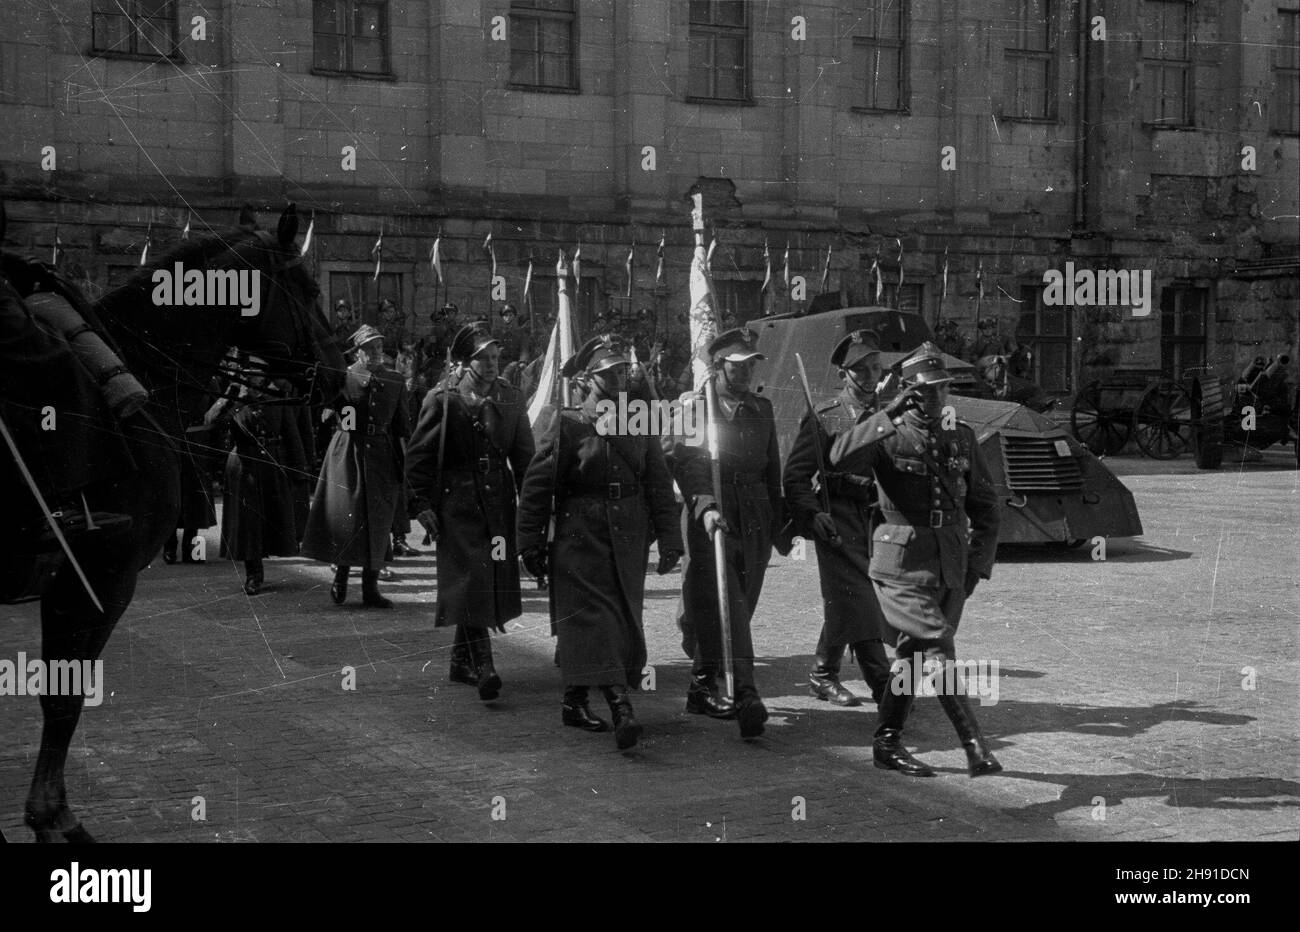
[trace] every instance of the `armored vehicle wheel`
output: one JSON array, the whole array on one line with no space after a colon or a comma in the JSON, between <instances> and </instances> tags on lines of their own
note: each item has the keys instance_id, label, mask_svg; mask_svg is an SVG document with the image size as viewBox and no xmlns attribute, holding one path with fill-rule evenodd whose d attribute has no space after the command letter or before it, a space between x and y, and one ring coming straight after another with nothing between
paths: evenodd
<instances>
[{"instance_id":1,"label":"armored vehicle wheel","mask_svg":"<svg viewBox=\"0 0 1300 932\"><path fill-rule=\"evenodd\" d=\"M1191 395L1193 416L1195 420L1195 456L1198 469L1218 469L1223 459L1224 430L1224 414L1221 382L1212 372L1193 379Z\"/></svg>"},{"instance_id":2,"label":"armored vehicle wheel","mask_svg":"<svg viewBox=\"0 0 1300 932\"><path fill-rule=\"evenodd\" d=\"M1102 406L1102 387L1100 381L1094 381L1082 389L1076 397L1071 413L1071 429L1077 440L1084 445L1096 456L1117 454L1129 440L1131 429L1129 421L1116 416Z\"/></svg>"},{"instance_id":3,"label":"armored vehicle wheel","mask_svg":"<svg viewBox=\"0 0 1300 932\"><path fill-rule=\"evenodd\" d=\"M1151 383L1141 396L1133 416L1134 430L1139 448L1148 456L1158 459L1172 459L1192 448L1194 440L1194 420L1192 412L1192 400L1187 390L1170 379L1160 379Z\"/></svg>"}]
</instances>

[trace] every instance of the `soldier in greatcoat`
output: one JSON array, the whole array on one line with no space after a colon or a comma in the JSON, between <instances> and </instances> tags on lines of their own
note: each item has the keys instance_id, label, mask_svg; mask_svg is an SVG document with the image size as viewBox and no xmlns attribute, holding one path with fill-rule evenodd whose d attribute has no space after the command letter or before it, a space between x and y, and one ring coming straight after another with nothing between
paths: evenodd
<instances>
[{"instance_id":1,"label":"soldier in greatcoat","mask_svg":"<svg viewBox=\"0 0 1300 932\"><path fill-rule=\"evenodd\" d=\"M617 341L598 338L589 341L561 370L566 379L583 378L591 388L581 406L555 417L527 472L521 494L517 542L525 566L536 578L550 577L552 631L558 638L557 660L565 685L562 707L562 723L598 733L610 727L588 709L588 688L599 685L612 711L617 746L622 750L635 744L641 732L627 693L639 685L647 657L642 620L646 555L651 539L657 539L661 557L656 571L662 576L676 566L684 550L678 525L679 511L658 435L649 435L648 419L637 434L635 422L621 423L611 410L625 393L629 363ZM554 541L547 546L548 525L555 520Z\"/></svg>"},{"instance_id":2,"label":"soldier in greatcoat","mask_svg":"<svg viewBox=\"0 0 1300 932\"><path fill-rule=\"evenodd\" d=\"M874 481L869 477L829 469L818 477L819 459L815 444L821 446L820 462L825 464L833 439L874 412L876 386L881 376L880 352L877 333L861 329L842 338L830 356L831 365L838 366L845 385L836 399L818 407L816 420L806 415L787 460L782 481L796 532L815 542L825 617L816 648L815 665L808 678L811 695L841 706L859 706L859 699L838 680L846 644L852 651L876 703L889 683L890 665L883 644L886 627L869 575L870 536L875 500ZM814 477L824 492L814 489ZM829 512L824 509L824 500L829 502Z\"/></svg>"},{"instance_id":3,"label":"soldier in greatcoat","mask_svg":"<svg viewBox=\"0 0 1300 932\"><path fill-rule=\"evenodd\" d=\"M261 390L266 378L265 363L257 357L250 357L238 400L233 404L226 398L218 402L229 414L232 448L226 461L220 554L224 558L244 561L246 573L244 592L251 596L261 593L264 583L263 558L270 556L296 556L299 551L296 494L296 480L314 464L313 427L304 405L273 399ZM281 392L291 388L282 380L271 384Z\"/></svg>"},{"instance_id":4,"label":"soldier in greatcoat","mask_svg":"<svg viewBox=\"0 0 1300 932\"><path fill-rule=\"evenodd\" d=\"M497 699L502 684L492 658L490 631L504 632L506 623L522 614L515 529L517 493L535 449L526 409L520 392L498 377L499 345L487 329L474 324L463 326L452 341L452 358L460 364L426 396L407 453L407 478L417 519L437 542L438 593L435 626L455 626L450 680L476 686L482 700Z\"/></svg>"},{"instance_id":5,"label":"soldier in greatcoat","mask_svg":"<svg viewBox=\"0 0 1300 932\"><path fill-rule=\"evenodd\" d=\"M687 712L718 718L737 718L742 737L760 736L768 716L756 688L750 622L760 595L773 543L784 519L780 459L772 402L749 390L755 360L766 358L756 350L757 335L746 328L721 333L708 347L721 416L716 430L721 453L721 502L715 497L708 444L692 444L680 430L671 438L669 466L685 499L684 528L687 557L682 596L683 606L694 634L692 676L687 698ZM724 534L736 694L734 704L718 692L716 679L723 657L712 532L720 526ZM704 390L682 398L682 406L693 405L699 410L704 406ZM707 417L700 416L697 425L701 433L707 429ZM687 411L678 411L679 426L685 427Z\"/></svg>"},{"instance_id":6,"label":"soldier in greatcoat","mask_svg":"<svg viewBox=\"0 0 1300 932\"><path fill-rule=\"evenodd\" d=\"M403 472L402 440L408 435L405 382L399 374L384 364L382 334L371 325L363 325L352 335L351 344L358 349L358 360L348 368L345 383L328 410L338 423L326 453L309 514L302 549L304 555L337 566L329 594L337 605L345 602L351 565L362 565L363 606L391 609L393 602L379 594L377 582L388 550L392 523Z\"/></svg>"},{"instance_id":7,"label":"soldier in greatcoat","mask_svg":"<svg viewBox=\"0 0 1300 932\"><path fill-rule=\"evenodd\" d=\"M948 689L955 677L955 636L965 603L980 580L990 576L996 553L999 516L995 489L972 428L957 419L947 403L950 378L937 345L926 342L900 365L902 392L882 410L838 435L830 451L832 469L876 478L882 520L873 533L870 572L885 619L897 632L898 672L881 698L872 755L876 766L912 776L934 776L934 772L903 748L902 731L923 677L942 673L934 688L966 751L971 776L995 773L1003 769L989 750L963 688Z\"/></svg>"}]
</instances>

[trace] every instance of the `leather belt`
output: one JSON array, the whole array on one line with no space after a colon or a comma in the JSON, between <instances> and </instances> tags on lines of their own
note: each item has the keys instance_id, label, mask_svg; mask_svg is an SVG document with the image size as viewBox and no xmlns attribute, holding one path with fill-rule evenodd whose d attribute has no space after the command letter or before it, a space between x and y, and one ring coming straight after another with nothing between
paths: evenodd
<instances>
[{"instance_id":1,"label":"leather belt","mask_svg":"<svg viewBox=\"0 0 1300 932\"><path fill-rule=\"evenodd\" d=\"M614 500L630 497L636 495L640 492L640 484L633 482L616 482L595 486L567 490L571 497L587 497Z\"/></svg>"},{"instance_id":2,"label":"leather belt","mask_svg":"<svg viewBox=\"0 0 1300 932\"><path fill-rule=\"evenodd\" d=\"M964 512L952 510L933 509L927 512L919 513L908 513L882 508L882 515L886 524L900 524L924 527L936 528L958 524Z\"/></svg>"}]
</instances>

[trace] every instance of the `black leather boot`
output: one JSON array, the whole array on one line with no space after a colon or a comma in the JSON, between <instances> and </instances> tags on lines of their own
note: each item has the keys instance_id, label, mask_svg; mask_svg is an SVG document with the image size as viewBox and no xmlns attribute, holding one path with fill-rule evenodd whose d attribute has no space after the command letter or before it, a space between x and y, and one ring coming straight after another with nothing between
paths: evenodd
<instances>
[{"instance_id":1,"label":"black leather boot","mask_svg":"<svg viewBox=\"0 0 1300 932\"><path fill-rule=\"evenodd\" d=\"M854 707L860 705L860 700L839 681L839 673L845 648L841 645L828 645L825 625L823 625L816 649L815 665L809 676L809 693L821 701L828 701L837 706Z\"/></svg>"},{"instance_id":2,"label":"black leather boot","mask_svg":"<svg viewBox=\"0 0 1300 932\"><path fill-rule=\"evenodd\" d=\"M687 713L707 715L712 718L726 720L736 718L736 708L731 699L720 694L716 680L716 670L714 665L697 660L693 667L687 696L686 709Z\"/></svg>"},{"instance_id":3,"label":"black leather boot","mask_svg":"<svg viewBox=\"0 0 1300 932\"><path fill-rule=\"evenodd\" d=\"M764 724L769 717L765 706L758 695L754 677L754 663L752 658L734 658L736 689L736 716L742 738L748 739L760 736L764 731Z\"/></svg>"},{"instance_id":4,"label":"black leather boot","mask_svg":"<svg viewBox=\"0 0 1300 932\"><path fill-rule=\"evenodd\" d=\"M331 598L335 604L343 604L346 599L348 586L348 578L350 571L350 566L344 565L338 565L335 570L334 578L330 590L330 594Z\"/></svg>"},{"instance_id":5,"label":"black leather boot","mask_svg":"<svg viewBox=\"0 0 1300 932\"><path fill-rule=\"evenodd\" d=\"M479 678L479 673L469 647L467 630L464 625L456 625L455 636L452 648L449 678L452 682L456 682L477 687Z\"/></svg>"},{"instance_id":6,"label":"black leather boot","mask_svg":"<svg viewBox=\"0 0 1300 932\"><path fill-rule=\"evenodd\" d=\"M380 570L367 568L362 570L362 603L365 607L388 609L393 608L393 602L380 594L377 586Z\"/></svg>"},{"instance_id":7,"label":"black leather boot","mask_svg":"<svg viewBox=\"0 0 1300 932\"><path fill-rule=\"evenodd\" d=\"M245 560L246 580L242 590L249 596L259 595L264 583L264 571L262 559Z\"/></svg>"},{"instance_id":8,"label":"black leather boot","mask_svg":"<svg viewBox=\"0 0 1300 932\"><path fill-rule=\"evenodd\" d=\"M490 635L488 629L474 629L467 632L469 649L478 672L477 686L480 699L484 701L491 701L499 698L502 682L494 668Z\"/></svg>"},{"instance_id":9,"label":"black leather boot","mask_svg":"<svg viewBox=\"0 0 1300 932\"><path fill-rule=\"evenodd\" d=\"M967 757L969 776L974 777L1002 772L1003 768L990 751L976 719L968 697L964 695L950 695L940 694L938 697L942 708L952 722L960 738Z\"/></svg>"},{"instance_id":10,"label":"black leather boot","mask_svg":"<svg viewBox=\"0 0 1300 932\"><path fill-rule=\"evenodd\" d=\"M593 714L588 705L588 686L575 686L571 685L566 687L562 703L562 721L565 726L577 727L590 732L605 732L609 730L609 723Z\"/></svg>"},{"instance_id":11,"label":"black leather boot","mask_svg":"<svg viewBox=\"0 0 1300 932\"><path fill-rule=\"evenodd\" d=\"M392 552L395 557L408 557L420 555L421 552L409 546L406 542L404 536L394 532L392 543Z\"/></svg>"},{"instance_id":12,"label":"black leather boot","mask_svg":"<svg viewBox=\"0 0 1300 932\"><path fill-rule=\"evenodd\" d=\"M879 706L883 693L889 689L891 665L885 652L883 642L878 639L868 639L855 642L850 646L854 656L870 689L873 701Z\"/></svg>"},{"instance_id":13,"label":"black leather boot","mask_svg":"<svg viewBox=\"0 0 1300 932\"><path fill-rule=\"evenodd\" d=\"M164 563L170 565L176 563L177 557L177 538L176 533L174 530L164 543L162 552Z\"/></svg>"},{"instance_id":14,"label":"black leather boot","mask_svg":"<svg viewBox=\"0 0 1300 932\"><path fill-rule=\"evenodd\" d=\"M886 688L881 698L878 708L879 725L875 733L873 744L874 765L878 768L897 771L909 776L920 777L933 777L935 773L929 766L914 758L902 745L902 731L914 700L910 682L905 684L907 692L903 695L896 694L892 688Z\"/></svg>"},{"instance_id":15,"label":"black leather boot","mask_svg":"<svg viewBox=\"0 0 1300 932\"><path fill-rule=\"evenodd\" d=\"M602 691L610 707L614 722L614 731L617 747L622 751L634 746L643 732L642 726L636 721L626 686L601 686Z\"/></svg>"}]
</instances>

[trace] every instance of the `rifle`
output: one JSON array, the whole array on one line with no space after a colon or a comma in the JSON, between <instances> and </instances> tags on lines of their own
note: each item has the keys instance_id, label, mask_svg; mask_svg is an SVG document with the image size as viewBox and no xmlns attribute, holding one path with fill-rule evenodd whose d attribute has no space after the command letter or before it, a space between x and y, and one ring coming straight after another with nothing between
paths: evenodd
<instances>
[{"instance_id":1,"label":"rifle","mask_svg":"<svg viewBox=\"0 0 1300 932\"><path fill-rule=\"evenodd\" d=\"M804 394L813 428L813 442L819 477L819 494L821 499L822 511L828 515L831 513L826 466L821 445L821 423L815 408L804 364L800 354L796 352L795 356ZM831 543L838 545L841 540L836 532L832 534Z\"/></svg>"}]
</instances>

